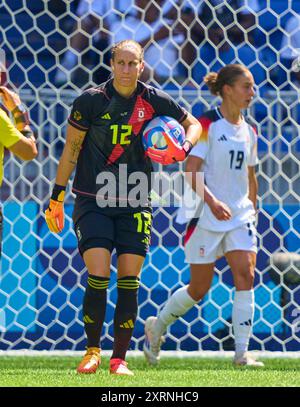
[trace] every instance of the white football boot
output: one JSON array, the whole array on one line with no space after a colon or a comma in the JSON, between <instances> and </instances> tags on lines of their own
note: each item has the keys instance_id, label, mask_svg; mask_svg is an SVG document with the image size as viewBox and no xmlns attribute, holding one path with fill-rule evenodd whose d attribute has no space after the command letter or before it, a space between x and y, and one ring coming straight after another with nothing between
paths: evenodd
<instances>
[{"instance_id":1,"label":"white football boot","mask_svg":"<svg viewBox=\"0 0 300 407\"><path fill-rule=\"evenodd\" d=\"M243 366L260 367L264 367L264 363L260 361L258 361L252 356L248 353L246 352L242 354L237 354L235 355L233 360L233 364L238 367Z\"/></svg>"},{"instance_id":2,"label":"white football boot","mask_svg":"<svg viewBox=\"0 0 300 407\"><path fill-rule=\"evenodd\" d=\"M145 339L143 349L145 357L150 365L155 365L159 362L160 358L160 351L161 345L164 341L163 336L159 336L155 331L155 325L157 318L155 317L148 317L145 322Z\"/></svg>"}]
</instances>

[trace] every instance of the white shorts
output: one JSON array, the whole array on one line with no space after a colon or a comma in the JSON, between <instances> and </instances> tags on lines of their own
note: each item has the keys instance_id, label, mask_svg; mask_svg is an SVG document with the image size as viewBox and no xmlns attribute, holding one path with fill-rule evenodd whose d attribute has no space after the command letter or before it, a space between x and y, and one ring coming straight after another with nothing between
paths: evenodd
<instances>
[{"instance_id":1,"label":"white shorts","mask_svg":"<svg viewBox=\"0 0 300 407\"><path fill-rule=\"evenodd\" d=\"M203 229L202 229L197 226L193 230L188 227L185 242L185 262L192 264L203 264L214 263L219 258L228 252L235 250L240 250L251 251L257 253L257 244L256 229L253 223L249 222L235 229L225 232L215 232Z\"/></svg>"}]
</instances>

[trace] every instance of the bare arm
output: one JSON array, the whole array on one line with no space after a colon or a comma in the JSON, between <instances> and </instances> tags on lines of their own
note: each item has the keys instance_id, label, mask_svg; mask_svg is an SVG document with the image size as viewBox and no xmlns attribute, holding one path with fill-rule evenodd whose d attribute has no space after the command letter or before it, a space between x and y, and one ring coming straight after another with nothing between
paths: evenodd
<instances>
[{"instance_id":1,"label":"bare arm","mask_svg":"<svg viewBox=\"0 0 300 407\"><path fill-rule=\"evenodd\" d=\"M20 134L20 140L12 146L8 148L12 153L23 160L30 160L34 159L37 155L37 150L35 142L36 141L32 138L27 138L22 134Z\"/></svg>"},{"instance_id":2,"label":"bare arm","mask_svg":"<svg viewBox=\"0 0 300 407\"><path fill-rule=\"evenodd\" d=\"M249 190L249 194L248 196L251 201L252 201L255 211L256 211L257 205L257 199L258 185L254 166L249 166L248 169L248 174Z\"/></svg>"},{"instance_id":3,"label":"bare arm","mask_svg":"<svg viewBox=\"0 0 300 407\"><path fill-rule=\"evenodd\" d=\"M56 184L62 186L66 186L71 175L77 163L77 161L86 132L81 131L69 125L67 129L66 143L65 144L62 155L59 162L56 179Z\"/></svg>"},{"instance_id":4,"label":"bare arm","mask_svg":"<svg viewBox=\"0 0 300 407\"><path fill-rule=\"evenodd\" d=\"M203 161L200 157L192 156L187 157L185 173L186 171L186 178L188 182L191 186L194 191L204 200L210 208L214 216L219 220L229 220L231 217L231 212L227 205L216 198L205 184L200 180L203 178L196 177L202 167Z\"/></svg>"},{"instance_id":5,"label":"bare arm","mask_svg":"<svg viewBox=\"0 0 300 407\"><path fill-rule=\"evenodd\" d=\"M190 155L187 159L186 161L185 172L185 176L187 181L193 190L203 199L204 184L201 184L198 182L197 175L199 173L203 163L202 159L198 157Z\"/></svg>"},{"instance_id":6,"label":"bare arm","mask_svg":"<svg viewBox=\"0 0 300 407\"><path fill-rule=\"evenodd\" d=\"M186 139L190 141L194 146L198 141L202 132L202 127L200 123L194 116L189 113L186 119L181 123L185 130L186 134Z\"/></svg>"},{"instance_id":7,"label":"bare arm","mask_svg":"<svg viewBox=\"0 0 300 407\"><path fill-rule=\"evenodd\" d=\"M52 193L49 205L45 213L45 217L49 230L54 233L58 233L62 231L64 227L64 199L66 186L77 162L77 161L86 132L81 131L69 125L67 129L66 143L65 144L62 155L59 162L55 184Z\"/></svg>"},{"instance_id":8,"label":"bare arm","mask_svg":"<svg viewBox=\"0 0 300 407\"><path fill-rule=\"evenodd\" d=\"M8 148L13 154L20 158L24 160L30 160L34 159L37 155L37 151L35 139L29 125L29 117L27 111L19 111L18 109L22 104L19 95L6 87L2 86L0 88L0 93L3 103L7 110L11 112L14 118L15 123L14 130L12 128L13 124L7 124L8 128L8 131L12 131L17 132L20 139L14 144ZM26 137L26 132L30 136Z\"/></svg>"}]
</instances>

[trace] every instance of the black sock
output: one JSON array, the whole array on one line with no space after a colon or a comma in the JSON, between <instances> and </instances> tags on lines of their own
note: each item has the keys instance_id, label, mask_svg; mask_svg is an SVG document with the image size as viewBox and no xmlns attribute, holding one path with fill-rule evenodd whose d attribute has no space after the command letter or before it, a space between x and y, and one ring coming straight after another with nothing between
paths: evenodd
<instances>
[{"instance_id":1,"label":"black sock","mask_svg":"<svg viewBox=\"0 0 300 407\"><path fill-rule=\"evenodd\" d=\"M85 292L83 304L83 318L85 330L87 337L87 347L99 347L100 340L102 328L104 321L106 308L107 296L107 289L109 282L109 278L90 275L88 277L86 290Z\"/></svg>"},{"instance_id":2,"label":"black sock","mask_svg":"<svg viewBox=\"0 0 300 407\"><path fill-rule=\"evenodd\" d=\"M118 297L114 317L114 342L112 358L119 358L125 360L125 356L130 343L137 314L138 307L137 296L139 285L139 277L128 276L118 279L117 283L118 291Z\"/></svg>"}]
</instances>

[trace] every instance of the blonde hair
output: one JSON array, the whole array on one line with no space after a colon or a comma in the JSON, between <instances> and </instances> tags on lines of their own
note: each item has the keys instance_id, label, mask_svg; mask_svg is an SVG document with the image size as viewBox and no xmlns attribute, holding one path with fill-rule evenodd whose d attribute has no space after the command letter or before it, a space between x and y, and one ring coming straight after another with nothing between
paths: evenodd
<instances>
[{"instance_id":1,"label":"blonde hair","mask_svg":"<svg viewBox=\"0 0 300 407\"><path fill-rule=\"evenodd\" d=\"M137 51L139 56L138 57L140 62L143 61L144 55L144 51L140 44L137 42L133 40L123 40L113 46L111 50L111 59L114 60L115 56L117 51L126 48L133 48Z\"/></svg>"},{"instance_id":2,"label":"blonde hair","mask_svg":"<svg viewBox=\"0 0 300 407\"><path fill-rule=\"evenodd\" d=\"M207 74L204 78L205 83L208 87L212 95L223 96L222 91L224 85L233 86L239 76L243 75L249 71L244 65L236 64L230 64L220 69L219 73L213 72Z\"/></svg>"}]
</instances>

